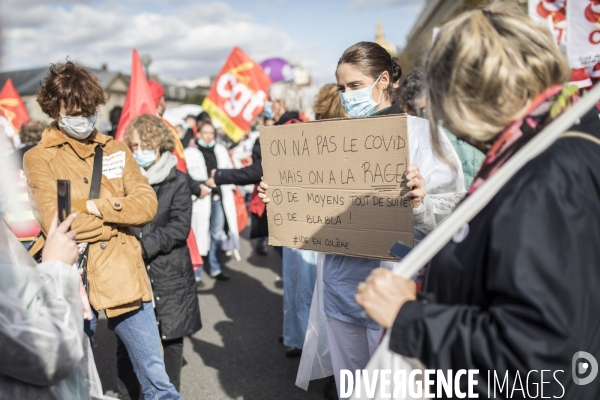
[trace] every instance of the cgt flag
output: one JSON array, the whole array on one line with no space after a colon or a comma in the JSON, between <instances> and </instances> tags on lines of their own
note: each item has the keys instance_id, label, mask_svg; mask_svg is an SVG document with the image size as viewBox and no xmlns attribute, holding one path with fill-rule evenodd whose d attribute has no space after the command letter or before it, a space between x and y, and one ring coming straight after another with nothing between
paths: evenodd
<instances>
[{"instance_id":1,"label":"cgt flag","mask_svg":"<svg viewBox=\"0 0 600 400\"><path fill-rule=\"evenodd\" d=\"M0 123L6 132L6 133L12 140L15 146L19 146L20 142L18 134L23 124L30 118L26 107L19 94L15 88L11 79L9 78L0 92Z\"/></svg>"},{"instance_id":2,"label":"cgt flag","mask_svg":"<svg viewBox=\"0 0 600 400\"><path fill-rule=\"evenodd\" d=\"M267 97L266 91L271 84L271 79L264 72L260 65L255 62L239 48L235 47L220 72L202 106L210 116L221 124L224 131L233 141L238 142L249 128L255 117L263 110Z\"/></svg>"}]
</instances>

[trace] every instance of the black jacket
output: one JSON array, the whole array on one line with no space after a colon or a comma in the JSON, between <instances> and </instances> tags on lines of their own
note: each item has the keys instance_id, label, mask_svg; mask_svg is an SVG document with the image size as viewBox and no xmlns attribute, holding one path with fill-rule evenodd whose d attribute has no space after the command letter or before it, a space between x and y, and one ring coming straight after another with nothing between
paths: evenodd
<instances>
[{"instance_id":1,"label":"black jacket","mask_svg":"<svg viewBox=\"0 0 600 400\"><path fill-rule=\"evenodd\" d=\"M262 168L262 157L259 139L261 138L257 138L253 146L252 153L252 164L246 167L238 169L217 169L214 179L216 185L232 184L237 185L257 184L260 183L263 173Z\"/></svg>"},{"instance_id":2,"label":"black jacket","mask_svg":"<svg viewBox=\"0 0 600 400\"><path fill-rule=\"evenodd\" d=\"M186 175L180 172L174 167L167 178L161 184L152 185L158 197L158 210L155 219L143 227L133 229L144 251L146 264L149 268L148 273L152 284L158 322L162 340L168 340L178 338L194 333L202 327L192 263L186 241L190 231L192 210L192 202Z\"/></svg>"},{"instance_id":3,"label":"black jacket","mask_svg":"<svg viewBox=\"0 0 600 400\"><path fill-rule=\"evenodd\" d=\"M189 147L190 141L191 141L195 140L195 136L193 131L192 128L188 128L184 136L181 140L183 147L185 148Z\"/></svg>"},{"instance_id":4,"label":"black jacket","mask_svg":"<svg viewBox=\"0 0 600 400\"><path fill-rule=\"evenodd\" d=\"M400 106L398 102L393 102L391 106L375 114L378 115L394 115L404 113L404 111Z\"/></svg>"},{"instance_id":5,"label":"black jacket","mask_svg":"<svg viewBox=\"0 0 600 400\"><path fill-rule=\"evenodd\" d=\"M501 383L506 372L511 390L517 378L517 371L525 388L528 371L551 370L544 375L544 396L568 399L600 399L600 376L586 386L575 385L572 376L572 364L575 353L585 351L600 359L600 199L600 145L580 138L561 138L546 151L528 163L468 225L468 234L462 241L456 236L429 264L423 290L430 300L407 302L399 312L391 333L390 349L405 356L419 358L429 369L479 369L479 397L487 398L488 369L493 386L494 370ZM600 137L598 111L593 109L573 129ZM541 384L540 372L531 374L529 381L530 397L535 395L534 383ZM502 396L496 387L498 398L507 398L505 390ZM521 398L522 392L516 391L513 398Z\"/></svg>"}]
</instances>

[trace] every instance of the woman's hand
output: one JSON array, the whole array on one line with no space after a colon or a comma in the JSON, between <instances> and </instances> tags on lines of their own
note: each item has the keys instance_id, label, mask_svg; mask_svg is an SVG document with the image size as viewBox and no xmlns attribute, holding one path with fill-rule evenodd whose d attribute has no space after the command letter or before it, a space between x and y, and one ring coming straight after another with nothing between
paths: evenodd
<instances>
[{"instance_id":1,"label":"woman's hand","mask_svg":"<svg viewBox=\"0 0 600 400\"><path fill-rule=\"evenodd\" d=\"M405 279L393 274L390 270L383 268L378 268L373 271L364 283L359 284L358 292L355 297L357 303L365 310L366 314L381 326L385 328L389 328L393 325L398 313L405 302L416 299L416 285L414 281Z\"/></svg>"},{"instance_id":2,"label":"woman's hand","mask_svg":"<svg viewBox=\"0 0 600 400\"><path fill-rule=\"evenodd\" d=\"M267 198L266 191L268 188L268 186L264 181L263 182L261 177L261 182L258 187L257 189L258 193L258 197L261 198L264 204L268 204L270 202L270 198Z\"/></svg>"},{"instance_id":3,"label":"woman's hand","mask_svg":"<svg viewBox=\"0 0 600 400\"><path fill-rule=\"evenodd\" d=\"M418 166L411 164L405 172L407 182L407 186L411 191L405 195L413 199L413 208L418 208L421 204L423 200L426 195L426 186L425 181L421 174Z\"/></svg>"},{"instance_id":4,"label":"woman's hand","mask_svg":"<svg viewBox=\"0 0 600 400\"><path fill-rule=\"evenodd\" d=\"M79 254L78 246L74 239L77 233L74 231L69 231L70 226L76 218L75 214L70 215L59 225L58 213L56 214L51 224L42 254L42 259L44 262L49 261L61 261L67 264L72 265L78 260Z\"/></svg>"},{"instance_id":5,"label":"woman's hand","mask_svg":"<svg viewBox=\"0 0 600 400\"><path fill-rule=\"evenodd\" d=\"M212 192L210 188L203 184L200 185L201 192L199 198L202 199L212 194Z\"/></svg>"},{"instance_id":6,"label":"woman's hand","mask_svg":"<svg viewBox=\"0 0 600 400\"><path fill-rule=\"evenodd\" d=\"M211 175L210 178L207 179L204 184L209 187L212 188L216 187L215 180L214 182L214 177L216 172L216 168L211 171Z\"/></svg>"}]
</instances>

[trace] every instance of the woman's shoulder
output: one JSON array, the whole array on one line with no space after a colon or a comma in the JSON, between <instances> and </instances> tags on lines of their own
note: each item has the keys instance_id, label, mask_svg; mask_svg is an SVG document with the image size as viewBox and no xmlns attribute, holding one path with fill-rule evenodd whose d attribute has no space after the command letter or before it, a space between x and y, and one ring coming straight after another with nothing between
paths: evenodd
<instances>
[{"instance_id":1,"label":"woman's shoulder","mask_svg":"<svg viewBox=\"0 0 600 400\"><path fill-rule=\"evenodd\" d=\"M184 154L186 157L202 157L202 154L199 149L198 149L194 147L188 147L184 149Z\"/></svg>"},{"instance_id":2,"label":"woman's shoulder","mask_svg":"<svg viewBox=\"0 0 600 400\"><path fill-rule=\"evenodd\" d=\"M576 197L581 204L585 204L586 199L593 201L600 200L600 192L596 184L600 179L600 145L584 138L562 136L546 150L526 164L497 195L495 199L510 207L518 207L524 199L533 199L540 205L549 202L570 202Z\"/></svg>"},{"instance_id":3,"label":"woman's shoulder","mask_svg":"<svg viewBox=\"0 0 600 400\"><path fill-rule=\"evenodd\" d=\"M220 143L216 143L215 146L215 151L218 151L222 153L224 152L228 154L229 154L228 150L224 145Z\"/></svg>"},{"instance_id":4,"label":"woman's shoulder","mask_svg":"<svg viewBox=\"0 0 600 400\"><path fill-rule=\"evenodd\" d=\"M126 152L130 151L129 147L127 145L124 141L117 140L110 138L109 138L105 141L105 145L103 147L104 154L107 155L114 153L120 152L121 151ZM106 135L101 135L104 136L108 136Z\"/></svg>"},{"instance_id":5,"label":"woman's shoulder","mask_svg":"<svg viewBox=\"0 0 600 400\"><path fill-rule=\"evenodd\" d=\"M53 157L53 153L56 153L56 148L45 148L42 144L38 144L32 148L28 151L24 153L23 158L23 169L27 171L29 170L41 168L48 168L44 165Z\"/></svg>"},{"instance_id":6,"label":"woman's shoulder","mask_svg":"<svg viewBox=\"0 0 600 400\"><path fill-rule=\"evenodd\" d=\"M222 144L218 143L216 144L215 145L215 154L219 157L223 157L230 158L230 155L229 150Z\"/></svg>"},{"instance_id":7,"label":"woman's shoulder","mask_svg":"<svg viewBox=\"0 0 600 400\"><path fill-rule=\"evenodd\" d=\"M188 178L188 174L180 171L181 170L178 170L176 166L174 167L173 168L171 174L173 174L174 178L174 180L178 182L179 183L185 183L187 186Z\"/></svg>"},{"instance_id":8,"label":"woman's shoulder","mask_svg":"<svg viewBox=\"0 0 600 400\"><path fill-rule=\"evenodd\" d=\"M173 184L177 187L177 191L181 191L184 192L190 196L192 194L189 187L190 183L188 179L189 174L182 172L175 167L173 167L174 172L172 172L174 175Z\"/></svg>"}]
</instances>

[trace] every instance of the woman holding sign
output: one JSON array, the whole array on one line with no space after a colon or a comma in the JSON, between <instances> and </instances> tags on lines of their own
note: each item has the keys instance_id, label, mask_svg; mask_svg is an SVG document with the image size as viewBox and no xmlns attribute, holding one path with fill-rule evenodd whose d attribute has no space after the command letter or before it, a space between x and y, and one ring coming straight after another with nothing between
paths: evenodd
<instances>
[{"instance_id":1,"label":"woman holding sign","mask_svg":"<svg viewBox=\"0 0 600 400\"><path fill-rule=\"evenodd\" d=\"M390 350L407 357L419 359L428 369L479 370L477 392L483 398L497 376L530 398L536 397L537 385L545 398L591 399L600 397L600 379L596 378L600 345L597 326L600 312L600 268L600 215L597 211L600 207L600 123L595 106L566 134L519 170L476 217L463 227L429 264L423 298L417 300L412 283L384 270L374 270L356 299L380 325L391 329ZM440 121L459 137L486 149L488 155L469 192L494 189L482 187L513 156L573 103L575 88L565 85L570 75L569 66L554 43L551 33L518 10L498 8L466 12L443 27L430 53L426 71L432 124ZM498 388L500 398L509 398L508 391ZM525 389L518 389L521 378Z\"/></svg>"},{"instance_id":2,"label":"woman holding sign","mask_svg":"<svg viewBox=\"0 0 600 400\"><path fill-rule=\"evenodd\" d=\"M339 390L340 369L354 370L365 368L379 342L380 330L378 323L364 315L354 298L357 285L375 269L389 262L337 255L321 255L317 264L323 271L323 298L327 324L326 328L333 370ZM407 121L412 165L404 172L410 191L407 196L413 200L414 230L416 244L443 219L464 194L464 182L460 161L447 138L441 144L444 157L454 162L454 168L445 163L433 152L429 124L426 120L409 116ZM401 76L400 66L382 46L371 42L360 42L347 49L340 58L336 72L337 84L346 113L353 118L381 115L399 114L403 112L397 103L391 103L392 86ZM266 194L267 184L263 182L261 197L267 202ZM316 318L317 307L312 306L310 319ZM315 337L325 337L324 332L320 332Z\"/></svg>"}]
</instances>

